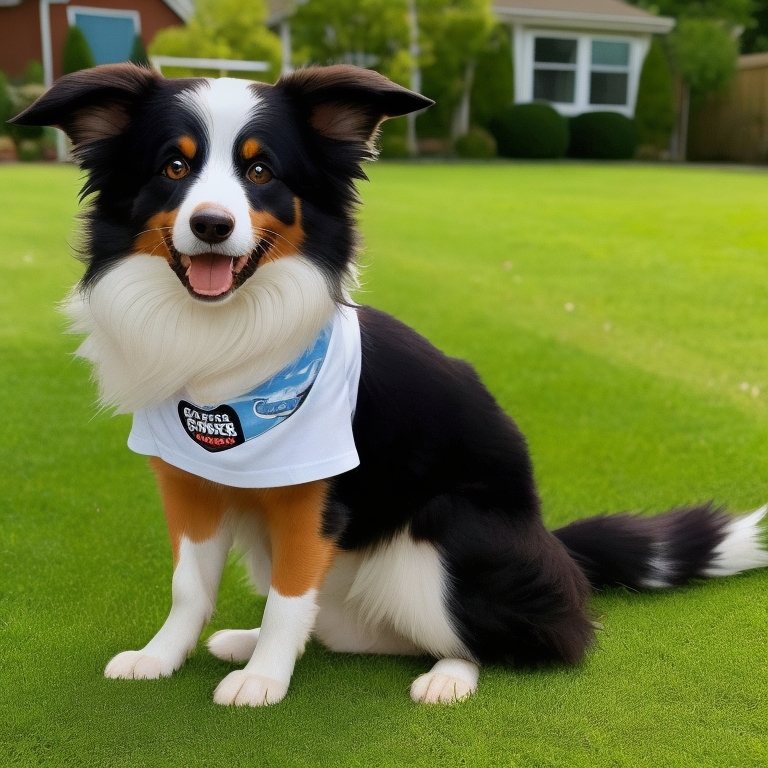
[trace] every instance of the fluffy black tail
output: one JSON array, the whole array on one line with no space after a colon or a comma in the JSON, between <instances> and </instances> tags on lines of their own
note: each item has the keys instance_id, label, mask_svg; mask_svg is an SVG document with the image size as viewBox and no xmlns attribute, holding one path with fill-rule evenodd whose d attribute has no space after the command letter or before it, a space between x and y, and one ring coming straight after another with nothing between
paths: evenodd
<instances>
[{"instance_id":1,"label":"fluffy black tail","mask_svg":"<svg viewBox=\"0 0 768 768\"><path fill-rule=\"evenodd\" d=\"M600 516L577 521L554 532L585 572L593 588L620 585L633 589L658 589L679 586L694 578L705 578L731 575L744 570L768 566L765 517L768 505L746 515L734 516L708 505L675 510L652 517L643 517L627 514Z\"/></svg>"}]
</instances>

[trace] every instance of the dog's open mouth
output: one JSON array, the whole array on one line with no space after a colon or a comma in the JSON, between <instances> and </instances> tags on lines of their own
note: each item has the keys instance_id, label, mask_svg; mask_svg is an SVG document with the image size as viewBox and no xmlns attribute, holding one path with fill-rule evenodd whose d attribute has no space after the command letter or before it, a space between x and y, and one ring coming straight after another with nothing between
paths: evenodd
<instances>
[{"instance_id":1,"label":"dog's open mouth","mask_svg":"<svg viewBox=\"0 0 768 768\"><path fill-rule=\"evenodd\" d=\"M173 260L171 265L177 275L192 296L204 300L220 300L235 290L254 274L262 258L271 245L270 241L263 238L251 252L237 257L209 252L192 256L181 253L175 249L169 237L166 243Z\"/></svg>"}]
</instances>

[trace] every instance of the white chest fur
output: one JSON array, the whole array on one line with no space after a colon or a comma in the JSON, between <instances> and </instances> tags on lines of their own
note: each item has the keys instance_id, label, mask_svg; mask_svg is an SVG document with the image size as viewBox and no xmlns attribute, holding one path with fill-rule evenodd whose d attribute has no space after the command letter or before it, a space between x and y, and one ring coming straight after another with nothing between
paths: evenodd
<instances>
[{"instance_id":1,"label":"white chest fur","mask_svg":"<svg viewBox=\"0 0 768 768\"><path fill-rule=\"evenodd\" d=\"M225 302L205 303L191 297L162 257L136 255L125 259L99 279L89 290L75 289L63 304L73 332L88 334L76 354L94 363L94 375L99 385L99 404L125 414L158 403L182 389L200 405L212 405L236 396L276 373L309 345L336 310L324 275L302 256L283 258L263 266Z\"/></svg>"}]
</instances>

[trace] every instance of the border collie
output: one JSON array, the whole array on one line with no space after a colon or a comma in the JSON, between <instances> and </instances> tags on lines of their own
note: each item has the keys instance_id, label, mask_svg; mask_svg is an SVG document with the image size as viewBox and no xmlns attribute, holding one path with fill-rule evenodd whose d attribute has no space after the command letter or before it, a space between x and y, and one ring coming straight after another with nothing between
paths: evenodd
<instances>
[{"instance_id":1,"label":"border collie","mask_svg":"<svg viewBox=\"0 0 768 768\"><path fill-rule=\"evenodd\" d=\"M358 241L354 217L362 162L375 158L375 138L381 121L428 107L432 102L370 71L347 66L302 69L271 85L235 79L165 79L149 69L119 63L66 75L14 121L20 125L55 125L66 131L85 174L85 274L65 303L74 329L87 335L78 353L93 364L102 406L135 415L128 446L148 457L159 482L173 550L172 607L165 623L144 648L117 654L106 667L107 678L168 677L184 663L214 611L220 578L230 547L241 547L257 590L267 596L261 628L217 632L207 644L216 657L246 664L225 677L214 693L216 703L259 706L284 698L297 660L310 636L339 652L427 655L437 662L410 686L413 701L451 703L476 691L480 664L501 662L524 667L581 661L596 633L586 606L591 591L609 585L655 590L768 565L761 525L765 508L744 516L729 516L708 505L676 510L649 519L625 514L589 518L550 533L544 526L525 439L466 362L447 357L396 318L351 301Z\"/></svg>"}]
</instances>

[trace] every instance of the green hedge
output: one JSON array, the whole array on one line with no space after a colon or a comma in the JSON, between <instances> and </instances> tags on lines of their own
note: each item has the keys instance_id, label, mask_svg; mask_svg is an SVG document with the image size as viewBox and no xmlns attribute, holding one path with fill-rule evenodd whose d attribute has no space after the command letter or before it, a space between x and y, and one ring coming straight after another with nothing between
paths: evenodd
<instances>
[{"instance_id":1,"label":"green hedge","mask_svg":"<svg viewBox=\"0 0 768 768\"><path fill-rule=\"evenodd\" d=\"M513 103L514 91L510 29L505 25L498 25L491 33L486 50L478 56L471 96L470 106L472 122L484 128L488 128L494 117L504 112Z\"/></svg>"},{"instance_id":2,"label":"green hedge","mask_svg":"<svg viewBox=\"0 0 768 768\"><path fill-rule=\"evenodd\" d=\"M576 158L613 160L628 159L634 157L638 144L637 130L634 121L616 112L602 111L584 113L570 119L570 144L568 150L569 156Z\"/></svg>"},{"instance_id":3,"label":"green hedge","mask_svg":"<svg viewBox=\"0 0 768 768\"><path fill-rule=\"evenodd\" d=\"M495 157L497 153L497 146L496 141L490 133L482 128L474 127L465 135L458 138L454 144L454 150L459 157L473 159L489 159Z\"/></svg>"},{"instance_id":4,"label":"green hedge","mask_svg":"<svg viewBox=\"0 0 768 768\"><path fill-rule=\"evenodd\" d=\"M135 64L149 67L150 63L147 52L143 43L141 36L137 34L135 35L131 51L128 60Z\"/></svg>"},{"instance_id":5,"label":"green hedge","mask_svg":"<svg viewBox=\"0 0 768 768\"><path fill-rule=\"evenodd\" d=\"M667 57L659 40L654 38L644 63L639 82L635 119L640 145L661 152L669 149L671 136L675 125L675 110L673 77Z\"/></svg>"},{"instance_id":6,"label":"green hedge","mask_svg":"<svg viewBox=\"0 0 768 768\"><path fill-rule=\"evenodd\" d=\"M490 121L489 128L497 143L499 154L506 157L538 159L559 158L565 156L569 143L569 130L568 121L549 105L542 103L515 104Z\"/></svg>"},{"instance_id":7,"label":"green hedge","mask_svg":"<svg viewBox=\"0 0 768 768\"><path fill-rule=\"evenodd\" d=\"M6 124L16 113L9 88L8 81L4 73L0 72L0 134L8 134L10 127Z\"/></svg>"},{"instance_id":8,"label":"green hedge","mask_svg":"<svg viewBox=\"0 0 768 768\"><path fill-rule=\"evenodd\" d=\"M95 66L95 61L92 52L83 32L78 26L74 25L70 26L65 41L63 55L63 73L68 74L85 69L91 68Z\"/></svg>"}]
</instances>

